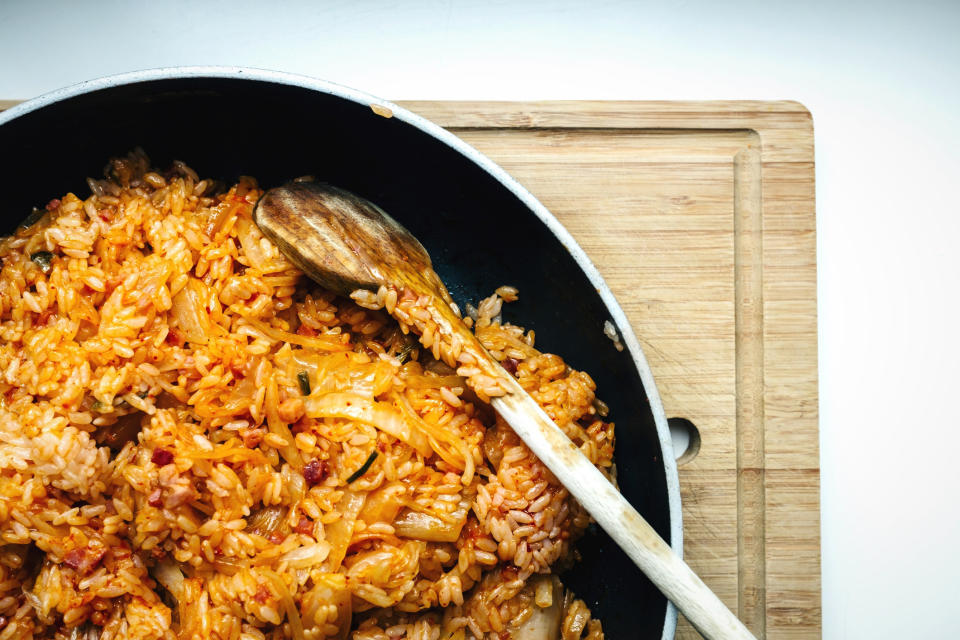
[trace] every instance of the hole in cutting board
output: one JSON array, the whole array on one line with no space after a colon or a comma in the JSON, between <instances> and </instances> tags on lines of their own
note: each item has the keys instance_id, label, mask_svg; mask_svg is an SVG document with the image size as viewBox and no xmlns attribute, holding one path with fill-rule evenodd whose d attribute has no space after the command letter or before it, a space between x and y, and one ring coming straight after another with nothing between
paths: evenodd
<instances>
[{"instance_id":1,"label":"hole in cutting board","mask_svg":"<svg viewBox=\"0 0 960 640\"><path fill-rule=\"evenodd\" d=\"M685 418L668 418L668 425L670 430L674 453L676 459L678 464L684 464L694 459L700 450L701 440L699 431L695 425L689 420Z\"/></svg>"}]
</instances>

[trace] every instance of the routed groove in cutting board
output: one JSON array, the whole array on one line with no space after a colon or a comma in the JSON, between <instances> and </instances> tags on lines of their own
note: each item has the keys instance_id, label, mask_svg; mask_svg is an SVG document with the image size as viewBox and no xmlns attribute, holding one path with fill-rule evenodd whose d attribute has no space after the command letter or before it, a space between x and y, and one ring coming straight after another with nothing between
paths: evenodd
<instances>
[{"instance_id":1,"label":"routed groove in cutting board","mask_svg":"<svg viewBox=\"0 0 960 640\"><path fill-rule=\"evenodd\" d=\"M759 638L766 635L765 491L763 369L763 252L761 185L761 159L758 136L754 135L754 144L736 154L733 161L735 198L734 205L736 363L736 399L738 528L737 539L739 595L738 616Z\"/></svg>"}]
</instances>

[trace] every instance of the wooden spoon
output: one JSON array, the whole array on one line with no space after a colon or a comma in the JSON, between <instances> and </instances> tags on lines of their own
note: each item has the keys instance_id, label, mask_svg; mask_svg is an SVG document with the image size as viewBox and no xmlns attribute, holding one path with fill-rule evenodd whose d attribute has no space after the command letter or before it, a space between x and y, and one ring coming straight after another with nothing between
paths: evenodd
<instances>
[{"instance_id":1,"label":"wooden spoon","mask_svg":"<svg viewBox=\"0 0 960 640\"><path fill-rule=\"evenodd\" d=\"M428 253L413 235L373 203L340 188L314 182L296 182L268 191L255 206L254 219L260 228L294 264L323 286L368 305L385 307L396 319L419 334L423 344L468 378L468 383L480 397L486 399L535 454L652 581L705 637L718 640L755 638L583 454L509 373L485 350L455 311L447 290L433 269Z\"/></svg>"}]
</instances>

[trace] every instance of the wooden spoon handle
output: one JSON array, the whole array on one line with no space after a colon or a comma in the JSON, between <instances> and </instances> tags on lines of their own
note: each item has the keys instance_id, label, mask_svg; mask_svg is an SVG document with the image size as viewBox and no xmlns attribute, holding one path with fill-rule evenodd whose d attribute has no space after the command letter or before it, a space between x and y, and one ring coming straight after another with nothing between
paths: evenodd
<instances>
[{"instance_id":1,"label":"wooden spoon handle","mask_svg":"<svg viewBox=\"0 0 960 640\"><path fill-rule=\"evenodd\" d=\"M511 376L507 376L510 393L492 400L494 407L535 454L629 556L654 584L668 597L703 636L712 640L757 640L750 632L657 533L586 457Z\"/></svg>"}]
</instances>

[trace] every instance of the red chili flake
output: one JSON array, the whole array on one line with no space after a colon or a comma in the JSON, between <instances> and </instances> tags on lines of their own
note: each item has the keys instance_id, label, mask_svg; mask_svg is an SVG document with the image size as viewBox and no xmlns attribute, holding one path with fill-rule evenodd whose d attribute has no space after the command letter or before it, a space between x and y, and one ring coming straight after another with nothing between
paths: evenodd
<instances>
[{"instance_id":1,"label":"red chili flake","mask_svg":"<svg viewBox=\"0 0 960 640\"><path fill-rule=\"evenodd\" d=\"M512 375L516 375L517 368L519 361L513 358L505 358L501 363L504 369L508 371Z\"/></svg>"},{"instance_id":2,"label":"red chili flake","mask_svg":"<svg viewBox=\"0 0 960 640\"><path fill-rule=\"evenodd\" d=\"M259 585L257 590L253 597L253 599L262 604L263 603L270 599L271 595L270 591L263 585Z\"/></svg>"},{"instance_id":3,"label":"red chili flake","mask_svg":"<svg viewBox=\"0 0 960 640\"><path fill-rule=\"evenodd\" d=\"M61 200L54 198L47 203L46 208L49 212L57 209L61 206Z\"/></svg>"},{"instance_id":4,"label":"red chili flake","mask_svg":"<svg viewBox=\"0 0 960 640\"><path fill-rule=\"evenodd\" d=\"M314 459L304 467L303 476L309 485L313 486L325 480L329 472L327 462Z\"/></svg>"},{"instance_id":5,"label":"red chili flake","mask_svg":"<svg viewBox=\"0 0 960 640\"><path fill-rule=\"evenodd\" d=\"M382 453L386 453L387 447L386 443L381 441L380 440L377 444L377 446L378 450Z\"/></svg>"},{"instance_id":6,"label":"red chili flake","mask_svg":"<svg viewBox=\"0 0 960 640\"><path fill-rule=\"evenodd\" d=\"M156 488L148 497L148 504L155 507L159 507L162 503L162 492L160 488Z\"/></svg>"},{"instance_id":7,"label":"red chili flake","mask_svg":"<svg viewBox=\"0 0 960 640\"><path fill-rule=\"evenodd\" d=\"M162 448L156 448L152 454L151 461L158 466L164 466L173 462L175 456L169 451Z\"/></svg>"},{"instance_id":8,"label":"red chili flake","mask_svg":"<svg viewBox=\"0 0 960 640\"><path fill-rule=\"evenodd\" d=\"M314 525L312 521L306 518L302 518L297 524L294 528L295 532L306 535L310 535L313 533Z\"/></svg>"},{"instance_id":9,"label":"red chili flake","mask_svg":"<svg viewBox=\"0 0 960 640\"><path fill-rule=\"evenodd\" d=\"M96 550L89 548L77 548L67 553L64 557L64 563L82 575L87 575L99 564L106 552L105 548Z\"/></svg>"}]
</instances>

